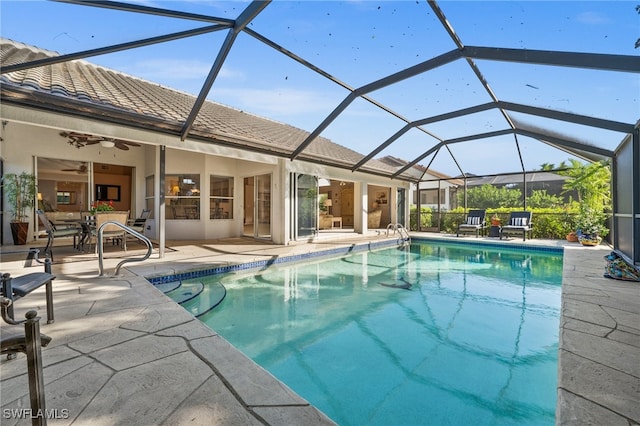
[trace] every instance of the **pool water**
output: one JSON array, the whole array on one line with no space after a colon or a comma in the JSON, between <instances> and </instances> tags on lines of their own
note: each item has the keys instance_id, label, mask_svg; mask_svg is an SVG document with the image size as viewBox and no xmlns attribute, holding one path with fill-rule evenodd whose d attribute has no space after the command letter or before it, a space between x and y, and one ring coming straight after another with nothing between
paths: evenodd
<instances>
[{"instance_id":1,"label":"pool water","mask_svg":"<svg viewBox=\"0 0 640 426\"><path fill-rule=\"evenodd\" d=\"M260 272L224 274L207 277L208 281L226 286L227 296L220 305L200 319L340 425L554 425L555 419L558 339L562 267L562 254L453 244L414 244L407 248L393 248L358 253L342 258L272 267Z\"/></svg>"}]
</instances>

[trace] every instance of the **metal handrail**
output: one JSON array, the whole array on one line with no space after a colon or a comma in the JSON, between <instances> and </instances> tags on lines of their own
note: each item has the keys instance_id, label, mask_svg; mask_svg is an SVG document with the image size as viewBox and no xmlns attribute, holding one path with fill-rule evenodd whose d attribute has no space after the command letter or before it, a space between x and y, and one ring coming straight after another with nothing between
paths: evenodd
<instances>
[{"instance_id":1,"label":"metal handrail","mask_svg":"<svg viewBox=\"0 0 640 426\"><path fill-rule=\"evenodd\" d=\"M407 228L405 228L402 224L398 223L392 224L394 223L389 223L387 226L386 232L386 236L390 235L389 234L389 230L392 229L395 235L395 233L397 230L404 242L411 243L411 238Z\"/></svg>"},{"instance_id":2,"label":"metal handrail","mask_svg":"<svg viewBox=\"0 0 640 426\"><path fill-rule=\"evenodd\" d=\"M113 221L106 221L98 228L97 239L99 263L99 275L104 277L103 258L103 231L106 225L115 225L119 227L129 234L144 242L147 246L147 252L144 256L137 258L127 258L117 264L114 275L118 275L120 269L125 263L143 261L149 258L152 252L152 243L148 237L119 222Z\"/></svg>"}]
</instances>

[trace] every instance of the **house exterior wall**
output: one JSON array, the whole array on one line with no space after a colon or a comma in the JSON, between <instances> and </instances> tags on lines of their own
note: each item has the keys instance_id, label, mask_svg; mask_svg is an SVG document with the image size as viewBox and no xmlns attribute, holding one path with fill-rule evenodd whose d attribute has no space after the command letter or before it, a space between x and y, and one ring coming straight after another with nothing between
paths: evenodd
<instances>
[{"instance_id":1,"label":"house exterior wall","mask_svg":"<svg viewBox=\"0 0 640 426\"><path fill-rule=\"evenodd\" d=\"M286 245L291 239L290 232L292 200L289 193L291 173L299 173L352 182L354 186L354 231L367 232L369 185L387 189L390 196L387 220L397 216L394 210L397 187L409 188L408 183L383 177L327 166L210 144L179 140L178 136L162 135L107 123L18 107L3 105L2 112L3 127L0 148L5 173L19 173L23 171L34 171L34 157L42 157L91 163L95 162L128 166L134 169L131 188L131 218L138 217L147 204L154 207L153 218L147 222L147 235L155 240L159 237L160 216L158 212L158 202L147 197L147 178L154 176L154 191L158 196L159 156L159 144L166 147L165 175L186 174L199 174L201 183L199 220L165 220L165 239L211 239L241 236L243 232L243 178L267 174L271 174L271 241ZM232 219L209 219L209 175L234 177L234 203ZM103 148L99 144L77 148L68 144L66 139L59 135L63 131L97 134L140 143L141 147L132 147L127 151L114 148ZM3 214L3 244L12 244L9 214ZM31 217L30 233L36 236L35 218ZM86 197L93 201L92 187Z\"/></svg>"},{"instance_id":2,"label":"house exterior wall","mask_svg":"<svg viewBox=\"0 0 640 426\"><path fill-rule=\"evenodd\" d=\"M6 122L2 133L1 152L4 163L4 173L20 173L24 171L34 172L36 167L35 158L41 157L82 162L98 162L123 165L139 169L144 167L144 157L131 151L124 151L117 149L106 149L96 145L78 149L68 144L65 138L59 136L59 130L43 127L32 126L26 123L12 122ZM11 218L7 211L3 215L3 244L12 244L12 239L9 225ZM29 229L30 235L36 235L35 214L31 213L29 218L30 224ZM9 210L6 198L4 202L5 210ZM84 205L85 210L89 205ZM73 176L68 180L74 180ZM87 198L92 194L86 194Z\"/></svg>"}]
</instances>

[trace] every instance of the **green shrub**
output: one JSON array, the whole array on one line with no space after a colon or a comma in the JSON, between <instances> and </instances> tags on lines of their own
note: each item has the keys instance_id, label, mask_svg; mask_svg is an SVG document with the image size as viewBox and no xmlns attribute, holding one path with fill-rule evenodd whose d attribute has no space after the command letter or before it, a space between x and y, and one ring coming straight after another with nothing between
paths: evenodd
<instances>
[{"instance_id":1,"label":"green shrub","mask_svg":"<svg viewBox=\"0 0 640 426\"><path fill-rule=\"evenodd\" d=\"M461 207L451 210L445 214L441 221L441 232L448 233L456 233L458 228L459 224L464 222L466 215L464 208Z\"/></svg>"},{"instance_id":2,"label":"green shrub","mask_svg":"<svg viewBox=\"0 0 640 426\"><path fill-rule=\"evenodd\" d=\"M432 209L428 207L421 207L420 222L421 228L426 228L432 226ZM410 211L410 230L415 231L419 230L417 225L418 221L417 208L416 206L411 206Z\"/></svg>"},{"instance_id":3,"label":"green shrub","mask_svg":"<svg viewBox=\"0 0 640 426\"><path fill-rule=\"evenodd\" d=\"M572 231L575 231L576 221L578 217L578 207L575 203L568 206L556 208L538 208L528 209L532 214L533 229L531 238L556 239L565 239L567 234ZM464 208L456 208L446 213L442 214L441 227L441 232L452 234L456 233L459 224L464 222L466 215ZM511 211L521 211L521 208L504 208L486 209L486 216L487 225L490 226L491 219L495 214L500 218L502 226L507 224Z\"/></svg>"}]
</instances>

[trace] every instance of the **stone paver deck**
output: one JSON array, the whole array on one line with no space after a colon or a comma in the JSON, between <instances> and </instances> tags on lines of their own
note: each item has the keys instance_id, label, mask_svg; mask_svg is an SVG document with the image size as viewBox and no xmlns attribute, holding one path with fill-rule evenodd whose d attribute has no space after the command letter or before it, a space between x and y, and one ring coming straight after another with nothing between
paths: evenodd
<instances>
[{"instance_id":1,"label":"stone paver deck","mask_svg":"<svg viewBox=\"0 0 640 426\"><path fill-rule=\"evenodd\" d=\"M557 423L564 425L640 425L640 283L615 280L603 277L605 262L603 256L611 252L601 247L595 250L569 247L565 250L564 263L561 325L560 330Z\"/></svg>"},{"instance_id":2,"label":"stone paver deck","mask_svg":"<svg viewBox=\"0 0 640 426\"><path fill-rule=\"evenodd\" d=\"M241 239L207 242L172 242L163 260L154 256L142 264L123 270L120 277L98 277L96 259L90 254L64 253L64 247L56 248L54 295L56 323L47 325L45 320L44 289L16 302L16 318L23 318L28 309L37 309L43 318L40 329L54 339L43 352L47 410L57 410L58 418L49 424L87 424L98 425L131 424L329 425L332 421L147 282L143 276L174 273L199 267L249 262L359 244L369 240L382 240L384 236L370 235L362 238L282 246ZM604 256L611 250L605 246L586 248L557 241L532 241L531 244L565 246L562 312L560 340L557 424L640 424L640 284L604 279ZM5 409L29 408L25 357L20 355L16 361L0 360L2 424L29 424L30 420L7 419ZM17 275L40 270L40 266L24 269L24 253L10 254L11 247L3 247L2 270ZM110 272L121 258L109 258L104 262ZM457 240L474 243L486 240L466 237ZM522 243L515 238L503 244Z\"/></svg>"}]
</instances>

